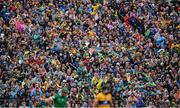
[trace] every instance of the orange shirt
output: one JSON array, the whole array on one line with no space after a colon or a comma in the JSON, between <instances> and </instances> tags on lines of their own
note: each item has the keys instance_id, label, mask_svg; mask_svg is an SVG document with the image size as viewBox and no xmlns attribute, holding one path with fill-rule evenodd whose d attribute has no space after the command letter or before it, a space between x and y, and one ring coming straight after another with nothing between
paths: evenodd
<instances>
[{"instance_id":1,"label":"orange shirt","mask_svg":"<svg viewBox=\"0 0 180 108\"><path fill-rule=\"evenodd\" d=\"M140 40L140 35L141 34L137 33L133 36L137 39L135 40Z\"/></svg>"},{"instance_id":2,"label":"orange shirt","mask_svg":"<svg viewBox=\"0 0 180 108\"><path fill-rule=\"evenodd\" d=\"M174 96L176 100L176 101L180 100L180 90L178 90L175 94Z\"/></svg>"}]
</instances>

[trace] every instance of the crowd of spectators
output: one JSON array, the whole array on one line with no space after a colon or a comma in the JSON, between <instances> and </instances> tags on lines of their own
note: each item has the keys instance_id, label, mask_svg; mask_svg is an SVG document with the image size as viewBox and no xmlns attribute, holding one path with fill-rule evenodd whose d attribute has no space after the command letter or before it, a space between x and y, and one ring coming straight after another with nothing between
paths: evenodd
<instances>
[{"instance_id":1,"label":"crowd of spectators","mask_svg":"<svg viewBox=\"0 0 180 108\"><path fill-rule=\"evenodd\" d=\"M180 64L179 60L180 52L180 9L178 4L173 6L167 3L154 3L150 0L61 0L0 0L0 107L17 107L21 106L38 107L48 107L53 106L53 103L48 103L39 99L42 97L50 97L60 89L64 87L69 90L68 101L70 107L92 107L94 99L97 93L101 91L101 84L104 82L110 84L114 107L128 107L132 106L141 107L179 107L180 97Z\"/></svg>"}]
</instances>

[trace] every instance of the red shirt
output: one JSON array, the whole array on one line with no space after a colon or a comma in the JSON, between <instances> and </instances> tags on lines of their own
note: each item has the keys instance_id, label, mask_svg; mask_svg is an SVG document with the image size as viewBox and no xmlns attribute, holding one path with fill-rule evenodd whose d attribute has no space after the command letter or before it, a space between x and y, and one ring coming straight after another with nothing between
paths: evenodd
<instances>
[{"instance_id":1,"label":"red shirt","mask_svg":"<svg viewBox=\"0 0 180 108\"><path fill-rule=\"evenodd\" d=\"M16 9L17 8L13 5L11 5L10 8L11 11L15 11Z\"/></svg>"},{"instance_id":2,"label":"red shirt","mask_svg":"<svg viewBox=\"0 0 180 108\"><path fill-rule=\"evenodd\" d=\"M178 10L179 11L180 11L180 7L176 9Z\"/></svg>"},{"instance_id":3,"label":"red shirt","mask_svg":"<svg viewBox=\"0 0 180 108\"><path fill-rule=\"evenodd\" d=\"M83 63L89 63L91 61L87 60L83 60Z\"/></svg>"},{"instance_id":4,"label":"red shirt","mask_svg":"<svg viewBox=\"0 0 180 108\"><path fill-rule=\"evenodd\" d=\"M88 65L86 67L87 71L90 71L91 67L92 66Z\"/></svg>"},{"instance_id":5,"label":"red shirt","mask_svg":"<svg viewBox=\"0 0 180 108\"><path fill-rule=\"evenodd\" d=\"M129 23L129 19L130 17L129 16L125 16L124 18L124 22L128 27Z\"/></svg>"}]
</instances>

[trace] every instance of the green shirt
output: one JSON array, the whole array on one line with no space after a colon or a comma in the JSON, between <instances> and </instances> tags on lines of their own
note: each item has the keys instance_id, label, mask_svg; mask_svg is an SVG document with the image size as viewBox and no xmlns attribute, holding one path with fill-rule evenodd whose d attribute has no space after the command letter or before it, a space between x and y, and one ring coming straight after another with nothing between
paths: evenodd
<instances>
[{"instance_id":1,"label":"green shirt","mask_svg":"<svg viewBox=\"0 0 180 108\"><path fill-rule=\"evenodd\" d=\"M57 93L54 98L53 101L54 99L54 106L57 108L66 108L67 106L67 97L66 96L62 96L58 93Z\"/></svg>"}]
</instances>

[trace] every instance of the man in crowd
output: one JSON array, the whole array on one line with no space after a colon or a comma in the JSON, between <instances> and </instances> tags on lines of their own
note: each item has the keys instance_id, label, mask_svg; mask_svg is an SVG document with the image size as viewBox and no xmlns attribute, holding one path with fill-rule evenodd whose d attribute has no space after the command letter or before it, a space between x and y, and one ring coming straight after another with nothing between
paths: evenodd
<instances>
[{"instance_id":1,"label":"man in crowd","mask_svg":"<svg viewBox=\"0 0 180 108\"><path fill-rule=\"evenodd\" d=\"M46 102L49 103L52 101L54 102L54 107L57 108L67 108L68 103L68 99L67 94L68 96L68 92L67 88L63 88L63 89L59 91L56 93L55 94L55 95L48 98L41 98L41 100Z\"/></svg>"}]
</instances>

